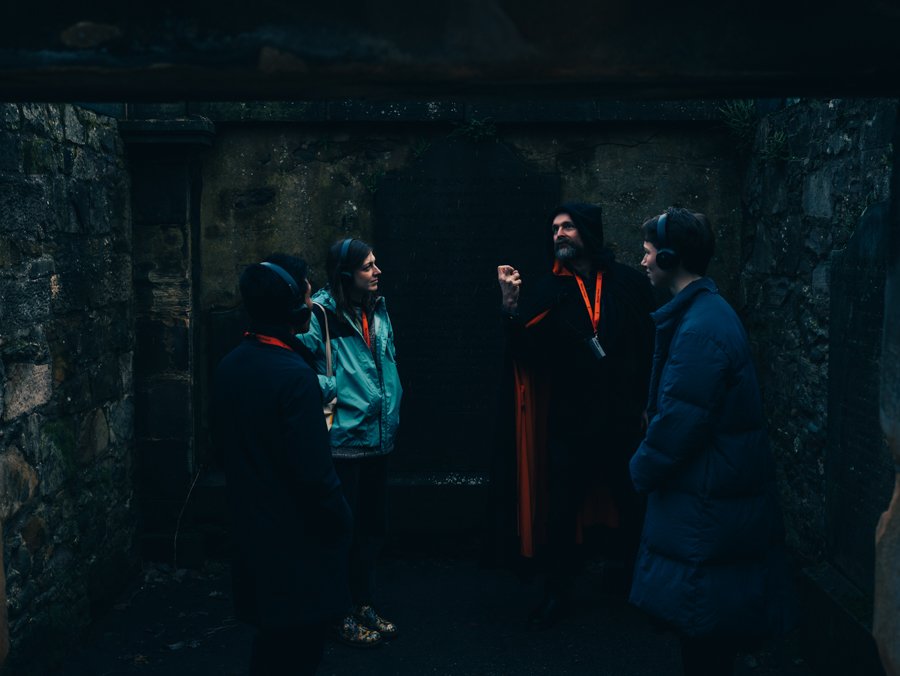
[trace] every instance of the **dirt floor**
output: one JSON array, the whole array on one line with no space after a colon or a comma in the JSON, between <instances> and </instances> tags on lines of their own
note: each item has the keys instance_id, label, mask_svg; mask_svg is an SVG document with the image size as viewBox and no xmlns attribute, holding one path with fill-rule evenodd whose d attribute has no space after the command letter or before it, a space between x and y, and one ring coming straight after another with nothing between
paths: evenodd
<instances>
[{"instance_id":1,"label":"dirt floor","mask_svg":"<svg viewBox=\"0 0 900 676\"><path fill-rule=\"evenodd\" d=\"M538 634L524 631L524 619L541 598L541 585L525 586L506 572L479 570L475 562L465 559L385 556L380 563L378 612L399 625L403 635L375 650L355 650L330 642L318 674L325 676L407 676L440 675L517 676L528 674L564 675L677 676L681 674L678 641L671 635L655 635L644 617L604 583L603 565L596 561L579 579L573 612L553 629ZM231 582L227 564L214 560L202 571L172 570L169 566L146 564L144 574L130 585L111 610L96 620L81 647L71 650L56 676L105 676L140 673L146 676L230 675L247 674L252 628L234 620L231 598ZM736 673L740 676L808 676L812 673L798 656L796 632L785 639L768 643L755 655L738 657Z\"/></svg>"}]
</instances>

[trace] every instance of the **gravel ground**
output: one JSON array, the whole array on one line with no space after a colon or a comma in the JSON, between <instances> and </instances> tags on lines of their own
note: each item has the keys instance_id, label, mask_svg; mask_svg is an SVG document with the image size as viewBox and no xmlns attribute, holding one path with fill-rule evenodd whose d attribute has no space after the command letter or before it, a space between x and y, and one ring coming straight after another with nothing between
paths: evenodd
<instances>
[{"instance_id":1,"label":"gravel ground","mask_svg":"<svg viewBox=\"0 0 900 676\"><path fill-rule=\"evenodd\" d=\"M379 570L379 613L398 624L403 635L375 650L355 650L330 642L318 673L323 676L417 676L430 675L517 676L528 674L681 676L678 642L672 635L654 635L646 619L603 582L603 566L594 562L579 579L572 613L551 630L537 634L524 631L524 618L541 597L541 585L525 586L503 571L482 571L472 560L447 558L383 557ZM95 621L81 646L70 651L56 676L105 676L140 673L147 676L232 675L247 674L252 628L234 620L228 565L214 560L202 571L175 571L166 566L151 566L125 591L112 609ZM758 654L738 657L736 673L740 676L808 676L813 673L798 657L796 632L785 639L766 643Z\"/></svg>"}]
</instances>

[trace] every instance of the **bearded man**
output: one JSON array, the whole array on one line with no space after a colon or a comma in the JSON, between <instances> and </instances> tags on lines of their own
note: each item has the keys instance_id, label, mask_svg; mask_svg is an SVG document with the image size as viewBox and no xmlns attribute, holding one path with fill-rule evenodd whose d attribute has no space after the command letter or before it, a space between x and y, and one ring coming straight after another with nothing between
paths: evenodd
<instances>
[{"instance_id":1,"label":"bearded man","mask_svg":"<svg viewBox=\"0 0 900 676\"><path fill-rule=\"evenodd\" d=\"M583 528L596 523L617 527L620 551L629 581L639 545L643 511L629 476L628 462L642 439L653 350L654 327L649 314L655 309L653 291L646 277L630 267L615 262L614 252L603 246L601 207L571 202L554 209L547 223L547 245L552 257L552 271L519 300L523 279L510 264L497 267L502 296L502 330L511 360L506 414L500 418L502 430L492 475L489 566L521 567L522 558L537 559L547 575L544 599L527 620L528 630L549 629L566 610L579 564L579 547Z\"/></svg>"}]
</instances>

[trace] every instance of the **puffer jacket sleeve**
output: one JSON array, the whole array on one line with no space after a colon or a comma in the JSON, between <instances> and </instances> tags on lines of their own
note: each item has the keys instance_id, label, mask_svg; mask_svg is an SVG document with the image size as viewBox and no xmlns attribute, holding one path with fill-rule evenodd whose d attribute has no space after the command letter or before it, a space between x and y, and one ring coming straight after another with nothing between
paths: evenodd
<instances>
[{"instance_id":1,"label":"puffer jacket sleeve","mask_svg":"<svg viewBox=\"0 0 900 676\"><path fill-rule=\"evenodd\" d=\"M317 308L313 313L309 329L306 333L295 336L312 352L315 359L315 369L317 374L323 402L331 402L336 396L337 392L336 379L334 375L330 378L326 376L326 356L324 340L324 333L317 313L322 312L321 308ZM332 348L332 372L336 373L336 365L337 351Z\"/></svg>"},{"instance_id":2,"label":"puffer jacket sleeve","mask_svg":"<svg viewBox=\"0 0 900 676\"><path fill-rule=\"evenodd\" d=\"M660 488L677 473L680 468L709 445L715 430L716 419L723 400L731 361L726 353L709 338L699 333L687 331L673 339L660 384L658 409L649 426L646 437L630 462L631 477L638 493L648 493Z\"/></svg>"}]
</instances>

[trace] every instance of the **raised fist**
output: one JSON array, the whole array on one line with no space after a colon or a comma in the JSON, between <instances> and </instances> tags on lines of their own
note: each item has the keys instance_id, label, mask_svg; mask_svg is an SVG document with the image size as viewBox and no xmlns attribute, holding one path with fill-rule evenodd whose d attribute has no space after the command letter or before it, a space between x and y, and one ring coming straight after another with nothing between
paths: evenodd
<instances>
[{"instance_id":1,"label":"raised fist","mask_svg":"<svg viewBox=\"0 0 900 676\"><path fill-rule=\"evenodd\" d=\"M516 311L519 297L519 293L522 282L519 272L511 266L501 264L498 268L498 280L501 286L503 308L508 312L512 313Z\"/></svg>"}]
</instances>

